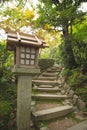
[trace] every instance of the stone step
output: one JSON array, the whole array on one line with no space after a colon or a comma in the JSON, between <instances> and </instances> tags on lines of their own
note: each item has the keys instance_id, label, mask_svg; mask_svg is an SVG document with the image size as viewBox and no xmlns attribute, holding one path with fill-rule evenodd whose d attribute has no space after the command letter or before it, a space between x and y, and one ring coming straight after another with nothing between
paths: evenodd
<instances>
[{"instance_id":1,"label":"stone step","mask_svg":"<svg viewBox=\"0 0 87 130\"><path fill-rule=\"evenodd\" d=\"M54 88L54 86L50 85L39 85L38 88Z\"/></svg>"},{"instance_id":2,"label":"stone step","mask_svg":"<svg viewBox=\"0 0 87 130\"><path fill-rule=\"evenodd\" d=\"M87 130L87 120L84 121L72 127L67 129L68 130Z\"/></svg>"},{"instance_id":3,"label":"stone step","mask_svg":"<svg viewBox=\"0 0 87 130\"><path fill-rule=\"evenodd\" d=\"M41 92L57 92L61 90L57 87L51 88L53 87L49 88L43 88L35 87L32 89L37 90Z\"/></svg>"},{"instance_id":4,"label":"stone step","mask_svg":"<svg viewBox=\"0 0 87 130\"><path fill-rule=\"evenodd\" d=\"M47 76L51 77L55 77L59 74L57 73L48 73L46 72L41 75L43 76L49 77Z\"/></svg>"},{"instance_id":5,"label":"stone step","mask_svg":"<svg viewBox=\"0 0 87 130\"><path fill-rule=\"evenodd\" d=\"M52 81L58 79L55 77L45 77L42 76L38 77L38 80L51 80Z\"/></svg>"},{"instance_id":6,"label":"stone step","mask_svg":"<svg viewBox=\"0 0 87 130\"><path fill-rule=\"evenodd\" d=\"M37 85L53 85L51 86L59 85L57 81L49 81L37 80L33 80L33 83Z\"/></svg>"},{"instance_id":7,"label":"stone step","mask_svg":"<svg viewBox=\"0 0 87 130\"><path fill-rule=\"evenodd\" d=\"M36 120L47 120L60 117L63 116L64 116L69 113L73 111L73 107L69 105L65 105L67 106L63 106L52 108L39 111L33 112L33 116L34 116Z\"/></svg>"},{"instance_id":8,"label":"stone step","mask_svg":"<svg viewBox=\"0 0 87 130\"><path fill-rule=\"evenodd\" d=\"M47 72L51 73L55 73L55 72L59 73L61 71L58 69L53 69L49 68L51 69L47 69Z\"/></svg>"},{"instance_id":9,"label":"stone step","mask_svg":"<svg viewBox=\"0 0 87 130\"><path fill-rule=\"evenodd\" d=\"M58 66L54 66L50 68L53 70L61 70L62 68Z\"/></svg>"},{"instance_id":10,"label":"stone step","mask_svg":"<svg viewBox=\"0 0 87 130\"><path fill-rule=\"evenodd\" d=\"M64 100L70 98L70 97L66 95L56 94L35 94L31 96L37 99L39 98L40 99L48 99L52 100L53 99L58 100L62 100L63 99Z\"/></svg>"}]
</instances>

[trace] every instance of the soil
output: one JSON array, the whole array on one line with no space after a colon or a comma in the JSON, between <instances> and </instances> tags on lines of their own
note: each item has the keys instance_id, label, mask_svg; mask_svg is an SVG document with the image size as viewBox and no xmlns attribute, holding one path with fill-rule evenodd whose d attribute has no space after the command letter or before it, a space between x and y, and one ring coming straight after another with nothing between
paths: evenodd
<instances>
[{"instance_id":1,"label":"soil","mask_svg":"<svg viewBox=\"0 0 87 130\"><path fill-rule=\"evenodd\" d=\"M74 119L70 117L65 117L64 119L60 120L53 121L46 126L48 127L50 130L66 130L71 127L79 123L80 121L87 120L87 116L83 115L82 111L79 111L74 113L76 118L76 119ZM79 120L78 122L77 120ZM77 119L77 120L76 120Z\"/></svg>"},{"instance_id":2,"label":"soil","mask_svg":"<svg viewBox=\"0 0 87 130\"><path fill-rule=\"evenodd\" d=\"M73 126L77 124L77 122L71 118L67 118L66 116L66 118L62 120L58 120L53 122L48 125L48 128L51 130L67 130L68 128Z\"/></svg>"}]
</instances>

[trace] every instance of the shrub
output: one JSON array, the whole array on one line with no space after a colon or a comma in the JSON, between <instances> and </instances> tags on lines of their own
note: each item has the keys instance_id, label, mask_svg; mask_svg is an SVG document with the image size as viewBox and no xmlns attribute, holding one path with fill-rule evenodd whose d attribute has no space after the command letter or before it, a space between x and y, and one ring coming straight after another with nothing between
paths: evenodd
<instances>
[{"instance_id":1,"label":"shrub","mask_svg":"<svg viewBox=\"0 0 87 130\"><path fill-rule=\"evenodd\" d=\"M75 92L76 92L76 94L80 96L81 98L82 96L82 98L87 104L87 86L84 87L84 86L81 88L77 88Z\"/></svg>"},{"instance_id":2,"label":"shrub","mask_svg":"<svg viewBox=\"0 0 87 130\"><path fill-rule=\"evenodd\" d=\"M47 69L48 68L53 66L55 61L52 59L39 59L39 64L41 71L43 71Z\"/></svg>"},{"instance_id":3,"label":"shrub","mask_svg":"<svg viewBox=\"0 0 87 130\"><path fill-rule=\"evenodd\" d=\"M7 129L8 130L9 123L10 117L10 112L12 109L11 105L9 105L11 104L6 101L2 100L0 100L0 129Z\"/></svg>"},{"instance_id":4,"label":"shrub","mask_svg":"<svg viewBox=\"0 0 87 130\"><path fill-rule=\"evenodd\" d=\"M82 81L81 79L82 73L82 72L80 68L75 69L71 70L72 73L71 76L68 77L68 83L70 86L71 87L75 90L76 87L79 87Z\"/></svg>"},{"instance_id":5,"label":"shrub","mask_svg":"<svg viewBox=\"0 0 87 130\"><path fill-rule=\"evenodd\" d=\"M72 71L69 69L64 69L62 72L62 74L64 77L71 76L72 75Z\"/></svg>"},{"instance_id":6,"label":"shrub","mask_svg":"<svg viewBox=\"0 0 87 130\"><path fill-rule=\"evenodd\" d=\"M82 69L80 68L75 68L77 69L69 70L64 70L63 74L64 72L65 76L69 77L67 79L67 81L70 87L72 87L72 88L78 96L80 96L82 99L83 100L87 103L87 75L83 75ZM71 70L71 74L70 72Z\"/></svg>"},{"instance_id":7,"label":"shrub","mask_svg":"<svg viewBox=\"0 0 87 130\"><path fill-rule=\"evenodd\" d=\"M0 130L15 130L16 124L14 121L16 113L15 108L16 110L16 85L15 84L11 84L6 82L0 82Z\"/></svg>"}]
</instances>

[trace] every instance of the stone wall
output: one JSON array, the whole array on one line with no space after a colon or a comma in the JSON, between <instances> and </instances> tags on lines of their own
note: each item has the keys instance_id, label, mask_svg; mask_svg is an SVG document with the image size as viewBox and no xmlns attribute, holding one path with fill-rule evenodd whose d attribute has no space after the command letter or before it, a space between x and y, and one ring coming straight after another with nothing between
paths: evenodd
<instances>
[{"instance_id":1,"label":"stone wall","mask_svg":"<svg viewBox=\"0 0 87 130\"><path fill-rule=\"evenodd\" d=\"M75 106L77 106L79 110L85 111L86 110L86 106L85 102L81 99L81 97L76 95L75 93L68 84L65 83L67 82L65 82L63 77L61 73L60 74L60 75L58 79L59 84L60 82L61 92L62 94L66 94L70 96L71 98L70 97L70 102Z\"/></svg>"}]
</instances>

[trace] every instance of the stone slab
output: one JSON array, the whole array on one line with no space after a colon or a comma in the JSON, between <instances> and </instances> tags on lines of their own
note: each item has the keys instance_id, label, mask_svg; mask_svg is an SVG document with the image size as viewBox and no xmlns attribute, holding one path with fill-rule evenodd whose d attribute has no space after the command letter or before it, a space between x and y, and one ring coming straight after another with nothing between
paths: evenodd
<instances>
[{"instance_id":1,"label":"stone slab","mask_svg":"<svg viewBox=\"0 0 87 130\"><path fill-rule=\"evenodd\" d=\"M47 76L52 77L59 75L57 74L59 73L46 73L46 72L41 75L49 77Z\"/></svg>"},{"instance_id":2,"label":"stone slab","mask_svg":"<svg viewBox=\"0 0 87 130\"><path fill-rule=\"evenodd\" d=\"M73 111L73 107L69 105L65 105L67 106L62 106L48 109L35 112L33 114L36 120L45 120L52 119L58 117L64 116L69 113Z\"/></svg>"},{"instance_id":3,"label":"stone slab","mask_svg":"<svg viewBox=\"0 0 87 130\"><path fill-rule=\"evenodd\" d=\"M87 120L85 121L84 121L72 127L67 129L68 130L87 130Z\"/></svg>"},{"instance_id":4,"label":"stone slab","mask_svg":"<svg viewBox=\"0 0 87 130\"><path fill-rule=\"evenodd\" d=\"M37 78L39 79L37 80L56 80L58 78L54 77L47 77L41 76Z\"/></svg>"},{"instance_id":5,"label":"stone slab","mask_svg":"<svg viewBox=\"0 0 87 130\"><path fill-rule=\"evenodd\" d=\"M38 68L34 68L36 67L32 68L31 67L29 68L25 68L21 67L23 68L12 68L12 72L19 75L30 75L35 76L35 75L40 73L40 69Z\"/></svg>"},{"instance_id":6,"label":"stone slab","mask_svg":"<svg viewBox=\"0 0 87 130\"><path fill-rule=\"evenodd\" d=\"M58 100L70 98L66 95L62 95L50 94L35 94L37 95L33 95L31 96L36 98L43 99L54 99Z\"/></svg>"},{"instance_id":7,"label":"stone slab","mask_svg":"<svg viewBox=\"0 0 87 130\"><path fill-rule=\"evenodd\" d=\"M37 85L57 85L60 84L56 81L49 81L37 80L33 80L33 84L34 83Z\"/></svg>"},{"instance_id":8,"label":"stone slab","mask_svg":"<svg viewBox=\"0 0 87 130\"><path fill-rule=\"evenodd\" d=\"M48 69L47 72L52 73L58 72L59 74L60 70L56 69L52 70L54 69Z\"/></svg>"},{"instance_id":9,"label":"stone slab","mask_svg":"<svg viewBox=\"0 0 87 130\"><path fill-rule=\"evenodd\" d=\"M51 130L49 128L45 127L41 127L40 130Z\"/></svg>"},{"instance_id":10,"label":"stone slab","mask_svg":"<svg viewBox=\"0 0 87 130\"><path fill-rule=\"evenodd\" d=\"M54 88L54 86L50 85L39 85L38 88Z\"/></svg>"},{"instance_id":11,"label":"stone slab","mask_svg":"<svg viewBox=\"0 0 87 130\"><path fill-rule=\"evenodd\" d=\"M32 89L40 91L45 92L43 91L50 92L56 92L57 90L57 92L61 90L57 87L51 88L53 87L49 88L42 88L36 87L38 88L34 88Z\"/></svg>"}]
</instances>

